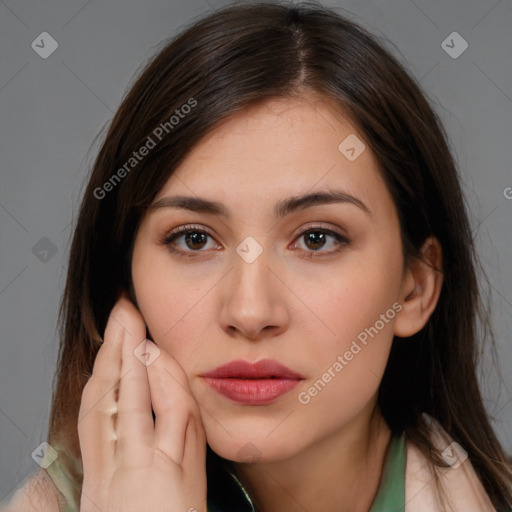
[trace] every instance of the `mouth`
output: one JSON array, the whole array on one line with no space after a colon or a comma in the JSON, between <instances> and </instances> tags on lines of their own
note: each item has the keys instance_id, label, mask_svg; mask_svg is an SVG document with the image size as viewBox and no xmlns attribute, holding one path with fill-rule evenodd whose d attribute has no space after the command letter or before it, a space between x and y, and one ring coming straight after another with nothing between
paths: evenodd
<instances>
[{"instance_id":1,"label":"mouth","mask_svg":"<svg viewBox=\"0 0 512 512\"><path fill-rule=\"evenodd\" d=\"M274 360L265 359L254 363L241 360L232 361L200 376L216 391L233 402L244 405L266 405L274 402L297 386L304 377Z\"/></svg>"}]
</instances>

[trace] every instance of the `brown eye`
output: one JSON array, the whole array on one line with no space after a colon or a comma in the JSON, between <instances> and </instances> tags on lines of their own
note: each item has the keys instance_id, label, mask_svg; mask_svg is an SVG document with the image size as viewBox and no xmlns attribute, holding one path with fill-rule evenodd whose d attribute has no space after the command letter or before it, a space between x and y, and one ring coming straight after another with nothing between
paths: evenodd
<instances>
[{"instance_id":1,"label":"brown eye","mask_svg":"<svg viewBox=\"0 0 512 512\"><path fill-rule=\"evenodd\" d=\"M344 246L350 244L350 241L345 237L331 230L322 228L311 227L299 233L298 240L304 240L305 251L312 253L316 252L322 255L328 255L339 251ZM329 245L334 246L334 248L330 250L322 250L325 246L329 247ZM334 239L334 241L330 243L330 239Z\"/></svg>"},{"instance_id":2,"label":"brown eye","mask_svg":"<svg viewBox=\"0 0 512 512\"><path fill-rule=\"evenodd\" d=\"M325 245L326 241L326 236L324 232L318 231L314 231L312 232L308 232L304 236L305 243L309 249L315 250L319 249Z\"/></svg>"},{"instance_id":3,"label":"brown eye","mask_svg":"<svg viewBox=\"0 0 512 512\"><path fill-rule=\"evenodd\" d=\"M213 237L208 232L201 228L192 226L181 226L167 234L161 243L169 248L173 252L182 253L187 256L194 252L206 252L202 250L207 246L209 236L213 241ZM183 242L178 243L182 238Z\"/></svg>"},{"instance_id":4,"label":"brown eye","mask_svg":"<svg viewBox=\"0 0 512 512\"><path fill-rule=\"evenodd\" d=\"M209 238L212 240L213 248L220 248L215 243L213 236L201 227L191 226L180 226L167 234L161 242L163 245L167 246L170 251L186 257L192 257L198 254L193 253L205 253L208 246ZM298 247L310 257L321 256L327 256L340 251L345 246L350 244L349 240L337 232L324 228L312 226L302 231L297 238L298 241L303 241L303 247ZM295 241L294 248L299 244ZM326 246L329 249L323 250Z\"/></svg>"},{"instance_id":5,"label":"brown eye","mask_svg":"<svg viewBox=\"0 0 512 512\"><path fill-rule=\"evenodd\" d=\"M207 234L203 232L192 231L185 234L184 237L185 242L189 248L194 249L201 249L206 244L207 240Z\"/></svg>"}]
</instances>

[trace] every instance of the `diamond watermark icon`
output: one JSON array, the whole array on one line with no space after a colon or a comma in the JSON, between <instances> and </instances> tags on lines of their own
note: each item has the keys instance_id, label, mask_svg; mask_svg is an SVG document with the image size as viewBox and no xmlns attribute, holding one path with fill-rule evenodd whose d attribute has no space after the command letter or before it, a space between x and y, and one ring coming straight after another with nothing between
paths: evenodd
<instances>
[{"instance_id":1,"label":"diamond watermark icon","mask_svg":"<svg viewBox=\"0 0 512 512\"><path fill-rule=\"evenodd\" d=\"M468 457L468 453L456 442L452 442L441 454L443 458L451 467L455 469L459 467Z\"/></svg>"},{"instance_id":2,"label":"diamond watermark icon","mask_svg":"<svg viewBox=\"0 0 512 512\"><path fill-rule=\"evenodd\" d=\"M48 468L58 457L58 453L50 444L46 442L42 442L31 454L31 456L35 462L36 462L43 468Z\"/></svg>"},{"instance_id":3,"label":"diamond watermark icon","mask_svg":"<svg viewBox=\"0 0 512 512\"><path fill-rule=\"evenodd\" d=\"M150 365L158 358L160 354L160 350L157 345L149 340L145 339L135 348L133 352L139 361L146 366Z\"/></svg>"},{"instance_id":4,"label":"diamond watermark icon","mask_svg":"<svg viewBox=\"0 0 512 512\"><path fill-rule=\"evenodd\" d=\"M441 46L443 49L451 58L456 59L468 48L468 43L459 33L454 31L450 34L447 37L441 44Z\"/></svg>"},{"instance_id":5,"label":"diamond watermark icon","mask_svg":"<svg viewBox=\"0 0 512 512\"><path fill-rule=\"evenodd\" d=\"M338 148L341 153L350 161L354 161L363 153L366 148L365 144L354 134L350 134L339 144Z\"/></svg>"},{"instance_id":6,"label":"diamond watermark icon","mask_svg":"<svg viewBox=\"0 0 512 512\"><path fill-rule=\"evenodd\" d=\"M41 58L46 59L58 48L58 44L56 40L47 32L42 32L32 41L31 46L32 48Z\"/></svg>"},{"instance_id":7,"label":"diamond watermark icon","mask_svg":"<svg viewBox=\"0 0 512 512\"><path fill-rule=\"evenodd\" d=\"M41 262L45 263L51 259L55 255L57 251L57 247L53 243L51 240L46 237L42 237L32 248L32 252Z\"/></svg>"},{"instance_id":8,"label":"diamond watermark icon","mask_svg":"<svg viewBox=\"0 0 512 512\"><path fill-rule=\"evenodd\" d=\"M261 451L252 443L248 441L237 453L237 457L241 459L244 462L252 463L256 462L261 459L262 455Z\"/></svg>"},{"instance_id":9,"label":"diamond watermark icon","mask_svg":"<svg viewBox=\"0 0 512 512\"><path fill-rule=\"evenodd\" d=\"M236 251L247 263L251 263L255 261L263 251L263 249L257 241L252 237L248 236L237 246Z\"/></svg>"}]
</instances>

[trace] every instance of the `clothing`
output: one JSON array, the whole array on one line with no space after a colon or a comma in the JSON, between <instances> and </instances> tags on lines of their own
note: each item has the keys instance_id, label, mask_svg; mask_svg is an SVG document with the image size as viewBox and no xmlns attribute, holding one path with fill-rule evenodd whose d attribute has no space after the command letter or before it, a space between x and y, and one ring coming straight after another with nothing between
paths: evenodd
<instances>
[{"instance_id":1,"label":"clothing","mask_svg":"<svg viewBox=\"0 0 512 512\"><path fill-rule=\"evenodd\" d=\"M449 509L443 508L438 499L437 488L429 465L419 448L402 434L392 436L385 459L382 477L378 491L369 512L444 512ZM256 512L249 495L227 464L210 450L207 458L208 512ZM469 459L455 467L440 468L442 483L450 502L452 512L497 512L491 502ZM60 492L61 506L60 512L78 512L78 504L74 505L72 487L61 468L58 457L46 470ZM442 453L453 441L436 420L425 414L425 419L430 425L433 445ZM510 508L498 512L512 512Z\"/></svg>"},{"instance_id":2,"label":"clothing","mask_svg":"<svg viewBox=\"0 0 512 512\"><path fill-rule=\"evenodd\" d=\"M405 474L406 454L405 433L399 435L392 436L387 452L380 485L376 496L369 512L403 512L405 505ZM247 492L236 476L230 469L228 465L222 463L220 459L213 455L214 461L208 471L208 512L258 512Z\"/></svg>"},{"instance_id":3,"label":"clothing","mask_svg":"<svg viewBox=\"0 0 512 512\"><path fill-rule=\"evenodd\" d=\"M247 492L234 473L221 459L212 452L208 462L207 479L208 483L207 512L257 512ZM403 512L405 505L405 473L406 455L405 434L393 436L388 447L380 485L372 506L369 512ZM69 488L69 484L64 474L57 458L46 470L63 496L61 508L61 512L78 512L72 505L72 495Z\"/></svg>"},{"instance_id":4,"label":"clothing","mask_svg":"<svg viewBox=\"0 0 512 512\"><path fill-rule=\"evenodd\" d=\"M47 450L43 459L43 467L49 463L49 467L46 467L46 471L59 491L59 496L60 512L79 512L79 503L74 503L70 480L66 478L66 475L62 467L60 457L57 457L53 462L47 459L51 453ZM54 449L59 447L54 447ZM61 451L57 449L58 452Z\"/></svg>"},{"instance_id":5,"label":"clothing","mask_svg":"<svg viewBox=\"0 0 512 512\"><path fill-rule=\"evenodd\" d=\"M422 452L413 442L407 442L407 448L405 501L406 503L405 512L497 512L489 498L469 459L461 460L460 464L438 469L440 483L449 501L450 508L443 506L440 501L435 479L431 468ZM463 450L444 429L436 419L423 412L423 418L429 426L431 442L440 454L454 445ZM512 512L512 506L498 511L499 512Z\"/></svg>"}]
</instances>

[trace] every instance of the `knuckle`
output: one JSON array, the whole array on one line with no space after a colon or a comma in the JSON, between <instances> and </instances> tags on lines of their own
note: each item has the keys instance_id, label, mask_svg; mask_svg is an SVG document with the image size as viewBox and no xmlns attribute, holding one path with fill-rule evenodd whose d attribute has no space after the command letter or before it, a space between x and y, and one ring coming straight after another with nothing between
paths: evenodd
<instances>
[{"instance_id":1,"label":"knuckle","mask_svg":"<svg viewBox=\"0 0 512 512\"><path fill-rule=\"evenodd\" d=\"M100 411L104 410L110 414L114 406L117 407L115 398L116 394L115 384L102 377L92 376L85 384L82 391L81 402L81 408L88 408L95 411ZM108 389L107 393L105 393L105 389Z\"/></svg>"},{"instance_id":2,"label":"knuckle","mask_svg":"<svg viewBox=\"0 0 512 512\"><path fill-rule=\"evenodd\" d=\"M115 393L116 389L120 386L120 380L115 380L98 373L92 375L86 383L84 387L83 393L87 393L87 395L103 395L107 392Z\"/></svg>"},{"instance_id":3,"label":"knuckle","mask_svg":"<svg viewBox=\"0 0 512 512\"><path fill-rule=\"evenodd\" d=\"M79 421L81 422L85 419L97 420L106 419L112 420L117 417L118 413L117 405L114 403L110 403L104 400L100 400L99 402L94 402L90 404L86 402L82 402L82 403L79 415Z\"/></svg>"},{"instance_id":4,"label":"knuckle","mask_svg":"<svg viewBox=\"0 0 512 512\"><path fill-rule=\"evenodd\" d=\"M180 471L180 474L183 470L181 464L170 455L159 449L157 449L156 448L155 455L167 465L172 468Z\"/></svg>"}]
</instances>

